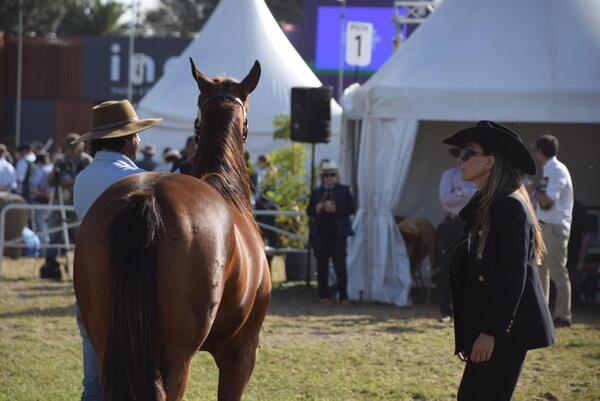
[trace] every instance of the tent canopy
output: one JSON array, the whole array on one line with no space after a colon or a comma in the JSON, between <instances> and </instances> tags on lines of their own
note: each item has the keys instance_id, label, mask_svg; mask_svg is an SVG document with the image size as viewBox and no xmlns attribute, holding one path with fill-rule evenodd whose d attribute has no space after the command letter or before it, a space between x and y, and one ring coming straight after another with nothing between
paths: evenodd
<instances>
[{"instance_id":1,"label":"tent canopy","mask_svg":"<svg viewBox=\"0 0 600 401\"><path fill-rule=\"evenodd\" d=\"M189 45L140 103L138 108L141 115L163 117L165 121L142 136L143 141L153 143L159 148L183 146L186 137L192 134L193 121L197 114L197 104L198 88L191 74L189 58L193 58L197 66L208 76L226 75L242 80L250 70L255 60L259 60L262 68L262 75L258 86L250 98L248 142L246 148L255 156L281 146L281 141L273 142L272 135L274 130L272 122L276 114L290 114L291 88L296 86L311 87L321 87L321 83L284 35L263 0L221 0L199 35ZM332 136L330 144L317 147L321 157L338 158L341 109L332 99Z\"/></svg>"},{"instance_id":2,"label":"tent canopy","mask_svg":"<svg viewBox=\"0 0 600 401\"><path fill-rule=\"evenodd\" d=\"M414 154L420 121L471 122L486 119L509 123L600 123L600 2L585 0L446 0L377 73L361 87L352 87L342 99L346 120L343 141L343 165L346 172L356 167L355 173L360 207L354 222L355 236L349 243L349 296L405 305L410 302L408 296L411 280L404 242L393 220L393 214L409 199L418 205L424 199L436 198L440 170L435 181L419 182L420 186L404 186L412 164L431 172L439 154L426 148L424 153ZM438 132L431 139L441 148L442 133ZM411 163L412 159L423 163Z\"/></svg>"},{"instance_id":3,"label":"tent canopy","mask_svg":"<svg viewBox=\"0 0 600 401\"><path fill-rule=\"evenodd\" d=\"M350 118L360 118L367 115L383 118L411 120L474 121L484 117L501 121L526 122L565 122L596 123L600 121L600 2L585 0L460 0L446 0L375 75L347 101L350 107L346 112Z\"/></svg>"}]
</instances>

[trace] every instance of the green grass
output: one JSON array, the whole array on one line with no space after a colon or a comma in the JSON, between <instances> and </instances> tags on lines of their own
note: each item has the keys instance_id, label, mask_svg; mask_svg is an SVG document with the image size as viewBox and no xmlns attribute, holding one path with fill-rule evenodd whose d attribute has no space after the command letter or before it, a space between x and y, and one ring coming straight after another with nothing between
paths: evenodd
<instances>
[{"instance_id":1,"label":"green grass","mask_svg":"<svg viewBox=\"0 0 600 401\"><path fill-rule=\"evenodd\" d=\"M432 306L419 306L404 308L375 304L324 307L317 303L314 292L300 285L276 286L270 312L263 328L257 365L244 397L246 401L268 401L308 400L331 401L354 400L453 400L464 365L452 354L453 334L451 326L437 322L437 309ZM74 296L71 282L47 282L32 278L31 262L8 261L4 266L3 278L0 282L0 401L56 400L78 400L81 390L81 345L73 313ZM518 401L547 400L576 401L596 401L600 399L600 308L580 309L575 310L575 324L571 329L558 329L556 346L529 352L514 398ZM210 355L200 352L194 360L185 400L216 400L217 371Z\"/></svg>"}]
</instances>

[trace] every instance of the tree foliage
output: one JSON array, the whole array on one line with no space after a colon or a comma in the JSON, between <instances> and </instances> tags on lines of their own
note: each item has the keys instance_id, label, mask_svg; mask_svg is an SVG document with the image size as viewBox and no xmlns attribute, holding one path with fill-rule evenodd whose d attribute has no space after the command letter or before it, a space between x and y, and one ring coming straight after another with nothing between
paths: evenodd
<instances>
[{"instance_id":1,"label":"tree foliage","mask_svg":"<svg viewBox=\"0 0 600 401\"><path fill-rule=\"evenodd\" d=\"M146 13L143 24L146 32L150 32L155 35L160 36L190 37L199 32L216 7L219 0L162 0L157 8ZM303 0L267 0L266 2L276 19L281 22L297 22L301 20L303 15Z\"/></svg>"},{"instance_id":2,"label":"tree foliage","mask_svg":"<svg viewBox=\"0 0 600 401\"><path fill-rule=\"evenodd\" d=\"M146 13L144 22L145 28L154 35L159 36L191 37L200 30L218 3L218 0L161 0L157 9L151 10Z\"/></svg>"},{"instance_id":3,"label":"tree foliage","mask_svg":"<svg viewBox=\"0 0 600 401\"><path fill-rule=\"evenodd\" d=\"M65 2L58 0L49 1L45 0L23 0L23 24L25 32L35 32L39 34L49 34L55 32L65 11ZM0 30L11 32L16 32L18 28L19 0L2 0L0 3Z\"/></svg>"},{"instance_id":4,"label":"tree foliage","mask_svg":"<svg viewBox=\"0 0 600 401\"><path fill-rule=\"evenodd\" d=\"M56 34L60 36L91 34L118 34L124 32L124 28L118 23L125 10L124 6L114 0L108 0L104 2L96 0L23 0L23 23L25 32L34 32L39 35ZM19 0L1 0L0 5L0 30L11 32L17 32L18 26Z\"/></svg>"}]
</instances>

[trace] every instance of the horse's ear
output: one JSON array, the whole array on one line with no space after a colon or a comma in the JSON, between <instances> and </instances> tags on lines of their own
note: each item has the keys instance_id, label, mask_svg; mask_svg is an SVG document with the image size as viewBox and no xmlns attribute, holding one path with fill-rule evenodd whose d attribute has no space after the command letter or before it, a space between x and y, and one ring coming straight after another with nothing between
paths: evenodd
<instances>
[{"instance_id":1,"label":"horse's ear","mask_svg":"<svg viewBox=\"0 0 600 401\"><path fill-rule=\"evenodd\" d=\"M189 58L191 65L192 74L198 85L202 91L203 87L211 82L209 78L205 75L196 67L194 62L192 58L191 57Z\"/></svg>"},{"instance_id":2,"label":"horse's ear","mask_svg":"<svg viewBox=\"0 0 600 401\"><path fill-rule=\"evenodd\" d=\"M260 63L256 60L251 70L248 74L242 81L239 85L244 93L247 95L251 93L255 89L258 84L261 74L261 68Z\"/></svg>"}]
</instances>

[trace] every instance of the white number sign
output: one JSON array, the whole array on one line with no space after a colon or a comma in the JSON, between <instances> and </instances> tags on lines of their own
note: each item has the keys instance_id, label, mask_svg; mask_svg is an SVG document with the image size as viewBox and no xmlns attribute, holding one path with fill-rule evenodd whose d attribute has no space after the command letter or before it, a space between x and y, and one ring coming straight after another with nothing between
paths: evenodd
<instances>
[{"instance_id":1,"label":"white number sign","mask_svg":"<svg viewBox=\"0 0 600 401\"><path fill-rule=\"evenodd\" d=\"M362 67L368 66L371 62L372 54L373 32L374 32L373 24L366 22L348 21L347 25L346 48L346 62L348 65Z\"/></svg>"}]
</instances>

